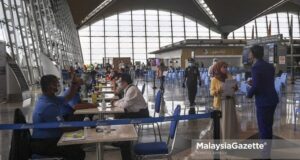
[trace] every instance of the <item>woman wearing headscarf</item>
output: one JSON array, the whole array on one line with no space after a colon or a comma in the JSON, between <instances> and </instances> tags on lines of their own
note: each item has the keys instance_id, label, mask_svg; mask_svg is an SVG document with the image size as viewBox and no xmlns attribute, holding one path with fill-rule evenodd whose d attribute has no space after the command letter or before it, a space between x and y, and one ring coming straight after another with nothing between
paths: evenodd
<instances>
[{"instance_id":1,"label":"woman wearing headscarf","mask_svg":"<svg viewBox=\"0 0 300 160\"><path fill-rule=\"evenodd\" d=\"M223 90L223 86L226 80L228 80L232 79L232 77L227 71L228 64L224 62L220 61L215 64L213 68L213 72L214 74L212 80L211 79L210 93L214 98L213 102L213 106L215 110L221 110L222 112L221 125L221 133L222 139L237 139L239 138L239 134L238 129L239 128L237 118L235 104L235 97L233 96L225 96L227 97L222 96ZM236 85L233 89L236 91L238 88Z\"/></svg>"}]
</instances>

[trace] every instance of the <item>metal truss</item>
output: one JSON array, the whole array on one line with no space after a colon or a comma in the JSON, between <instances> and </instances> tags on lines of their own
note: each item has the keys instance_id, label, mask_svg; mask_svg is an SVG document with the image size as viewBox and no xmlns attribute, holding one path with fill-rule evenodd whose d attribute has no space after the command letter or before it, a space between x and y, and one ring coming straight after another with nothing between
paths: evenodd
<instances>
[{"instance_id":1,"label":"metal truss","mask_svg":"<svg viewBox=\"0 0 300 160\"><path fill-rule=\"evenodd\" d=\"M50 58L51 60L56 62L61 68L70 66L77 62L83 65L83 61L79 38L69 7L66 0L1 0L1 7L0 15L3 15L1 20L5 25L7 44L11 57L17 62L26 78L28 84L32 84L39 80L40 76L43 75L40 63L39 55L43 54Z\"/></svg>"}]
</instances>

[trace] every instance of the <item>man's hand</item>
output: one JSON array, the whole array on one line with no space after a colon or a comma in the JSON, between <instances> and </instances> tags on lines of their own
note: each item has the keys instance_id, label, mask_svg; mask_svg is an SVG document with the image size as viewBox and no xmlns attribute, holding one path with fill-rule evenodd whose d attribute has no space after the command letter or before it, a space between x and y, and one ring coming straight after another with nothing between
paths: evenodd
<instances>
[{"instance_id":1,"label":"man's hand","mask_svg":"<svg viewBox=\"0 0 300 160\"><path fill-rule=\"evenodd\" d=\"M115 104L116 100L111 100L111 106L114 107L115 107L114 102Z\"/></svg>"},{"instance_id":2,"label":"man's hand","mask_svg":"<svg viewBox=\"0 0 300 160\"><path fill-rule=\"evenodd\" d=\"M238 90L238 86L236 85L232 87L234 91L237 91Z\"/></svg>"}]
</instances>

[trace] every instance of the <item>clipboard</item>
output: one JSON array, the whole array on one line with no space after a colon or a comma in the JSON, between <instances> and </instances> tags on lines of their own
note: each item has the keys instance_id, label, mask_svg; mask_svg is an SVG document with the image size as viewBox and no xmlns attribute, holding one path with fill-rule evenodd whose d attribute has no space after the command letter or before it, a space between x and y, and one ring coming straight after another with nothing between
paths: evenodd
<instances>
[{"instance_id":1,"label":"clipboard","mask_svg":"<svg viewBox=\"0 0 300 160\"><path fill-rule=\"evenodd\" d=\"M232 97L236 94L235 93L234 87L237 86L237 81L235 80L225 80L224 84L223 85L223 90L222 97L226 97L230 96L228 97Z\"/></svg>"}]
</instances>

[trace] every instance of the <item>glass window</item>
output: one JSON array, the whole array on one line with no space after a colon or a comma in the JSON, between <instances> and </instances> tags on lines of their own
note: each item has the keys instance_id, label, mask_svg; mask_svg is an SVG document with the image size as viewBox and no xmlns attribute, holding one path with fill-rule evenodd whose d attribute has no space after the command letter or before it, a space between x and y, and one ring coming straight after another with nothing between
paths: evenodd
<instances>
[{"instance_id":1,"label":"glass window","mask_svg":"<svg viewBox=\"0 0 300 160\"><path fill-rule=\"evenodd\" d=\"M299 27L299 22L298 15L294 13L291 13L281 12L279 13L274 13L263 16L256 19L257 27L257 31L258 37L262 37L267 36L268 31L267 27L271 27L271 35L273 35L282 34L284 38L289 38L289 20L293 19L293 38L298 39L300 38ZM246 39L250 39L254 36L255 39L256 37L256 33L255 22L254 20L245 25L246 33ZM237 39L242 39L243 27L243 26L238 29L234 31L236 40ZM232 38L232 34L230 34L229 38ZM277 15L278 17L278 24L277 21Z\"/></svg>"},{"instance_id":2,"label":"glass window","mask_svg":"<svg viewBox=\"0 0 300 160\"><path fill-rule=\"evenodd\" d=\"M277 17L276 13L275 12L274 14L271 14L267 15L268 23L269 26L271 26L271 31L271 35L277 35L278 33ZM270 24L271 22L271 25Z\"/></svg>"},{"instance_id":3,"label":"glass window","mask_svg":"<svg viewBox=\"0 0 300 160\"><path fill-rule=\"evenodd\" d=\"M257 19L256 18L257 29L258 37L263 37L267 36L267 32L266 19L264 15L263 17L261 17Z\"/></svg>"},{"instance_id":4,"label":"glass window","mask_svg":"<svg viewBox=\"0 0 300 160\"><path fill-rule=\"evenodd\" d=\"M172 42L176 42L184 40L184 36L185 34L187 39L197 39L197 28L199 32L199 38L204 39L208 39L209 35L209 31L207 27L197 23L193 20L185 17L181 14L162 10L133 10L131 18L131 11L122 12L117 15L110 16L91 24L91 36L89 32L89 26L83 28L79 30L80 37L84 60L85 63L90 63L90 58L92 58L92 63L101 63L105 55L109 58L121 56L119 57L130 57L137 61L146 62L146 57L153 57L156 55L146 54L158 50L160 46L170 45ZM211 34L215 38L221 38L219 33ZM184 30L184 20L185 20L185 28ZM93 57L89 57L91 53ZM173 40L171 39L173 34Z\"/></svg>"}]
</instances>

